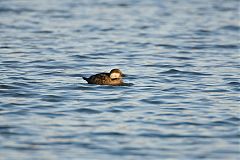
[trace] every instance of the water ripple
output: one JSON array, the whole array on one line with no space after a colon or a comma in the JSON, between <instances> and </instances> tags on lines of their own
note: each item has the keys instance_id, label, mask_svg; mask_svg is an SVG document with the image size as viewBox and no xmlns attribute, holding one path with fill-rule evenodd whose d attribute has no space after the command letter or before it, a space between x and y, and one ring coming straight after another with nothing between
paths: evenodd
<instances>
[{"instance_id":1,"label":"water ripple","mask_svg":"<svg viewBox=\"0 0 240 160\"><path fill-rule=\"evenodd\" d=\"M170 70L162 72L160 73L163 74L176 74L185 75L189 75L204 76L210 76L211 74L204 73L198 72L192 72L186 71L182 71L175 69L170 69Z\"/></svg>"},{"instance_id":2,"label":"water ripple","mask_svg":"<svg viewBox=\"0 0 240 160\"><path fill-rule=\"evenodd\" d=\"M239 4L238 0L224 1L217 1L201 0L164 1L152 0L145 1L137 0L119 1L98 0L76 1L72 0L56 1L24 1L12 0L10 1L0 1L0 120L0 159L36 159L40 154L42 159L99 159L136 159L140 160L149 159L216 159L220 160L231 159L239 159L239 95L240 91L239 72L239 18L238 14ZM82 77L111 70L113 68L119 68L127 75L124 79L125 84L121 86L103 86L85 83Z\"/></svg>"},{"instance_id":3,"label":"water ripple","mask_svg":"<svg viewBox=\"0 0 240 160\"><path fill-rule=\"evenodd\" d=\"M71 110L61 111L65 113L66 112L70 112L74 113L75 112L89 114L98 114L102 112L100 111L95 109L85 108L78 108L80 109L75 109Z\"/></svg>"}]
</instances>

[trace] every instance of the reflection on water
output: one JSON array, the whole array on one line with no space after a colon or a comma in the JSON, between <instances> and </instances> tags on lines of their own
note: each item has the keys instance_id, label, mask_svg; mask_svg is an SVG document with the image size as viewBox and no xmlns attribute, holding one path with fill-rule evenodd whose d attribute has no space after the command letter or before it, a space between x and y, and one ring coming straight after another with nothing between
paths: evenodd
<instances>
[{"instance_id":1,"label":"reflection on water","mask_svg":"<svg viewBox=\"0 0 240 160\"><path fill-rule=\"evenodd\" d=\"M0 159L39 159L76 159L223 159L239 159L239 95L240 87L239 60L239 2L234 0L226 1L198 1L192 0L175 1L139 0L119 1L115 0L85 1L64 0L60 1L22 1L13 0L0 2L0 126ZM124 80L127 85L121 86L101 86L87 84L81 76L108 71L113 68L119 68L128 75Z\"/></svg>"}]
</instances>

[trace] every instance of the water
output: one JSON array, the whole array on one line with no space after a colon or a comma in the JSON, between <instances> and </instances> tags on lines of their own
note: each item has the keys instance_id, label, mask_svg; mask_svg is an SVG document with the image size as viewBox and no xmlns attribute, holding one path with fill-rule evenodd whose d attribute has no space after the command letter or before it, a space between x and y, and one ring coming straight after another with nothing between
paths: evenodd
<instances>
[{"instance_id":1,"label":"water","mask_svg":"<svg viewBox=\"0 0 240 160\"><path fill-rule=\"evenodd\" d=\"M71 0L53 1L43 0L39 1L9 0L0 2L0 138L0 160L30 160L89 159L94 160L119 159L123 160L196 159L236 160L240 158L239 107L240 78L239 33L239 1L231 0L201 0L164 1L152 0L147 1L135 0L101 0L97 1L91 0L79 1ZM120 68L127 76L124 82L135 84L131 86L100 86L87 84L80 76L108 71L113 68Z\"/></svg>"}]
</instances>

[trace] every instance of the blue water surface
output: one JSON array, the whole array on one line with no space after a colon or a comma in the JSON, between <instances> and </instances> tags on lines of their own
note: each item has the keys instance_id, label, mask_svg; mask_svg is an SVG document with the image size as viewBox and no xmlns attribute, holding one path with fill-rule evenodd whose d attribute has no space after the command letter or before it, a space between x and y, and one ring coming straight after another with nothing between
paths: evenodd
<instances>
[{"instance_id":1,"label":"blue water surface","mask_svg":"<svg viewBox=\"0 0 240 160\"><path fill-rule=\"evenodd\" d=\"M240 26L239 22L240 4L239 0L169 0L165 1L153 0L43 0L29 1L25 0L0 1L0 160L57 160L61 159L72 160L150 160L171 159L190 160L201 159L234 160L240 159L240 130L239 126L240 116L240 49ZM81 77L101 72L108 72L113 68L119 68L128 76L123 80L134 85L124 86L103 86L87 84Z\"/></svg>"}]
</instances>

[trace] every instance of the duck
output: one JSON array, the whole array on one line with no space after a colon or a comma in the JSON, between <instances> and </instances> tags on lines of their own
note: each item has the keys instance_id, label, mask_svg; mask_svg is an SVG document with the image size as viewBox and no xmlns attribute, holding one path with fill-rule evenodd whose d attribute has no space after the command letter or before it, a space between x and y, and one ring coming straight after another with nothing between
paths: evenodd
<instances>
[{"instance_id":1,"label":"duck","mask_svg":"<svg viewBox=\"0 0 240 160\"><path fill-rule=\"evenodd\" d=\"M90 76L89 78L83 77L81 77L89 83L87 84L107 85L111 85L114 86L123 85L124 83L122 79L125 75L119 70L121 69L113 69L108 73L100 73Z\"/></svg>"}]
</instances>

